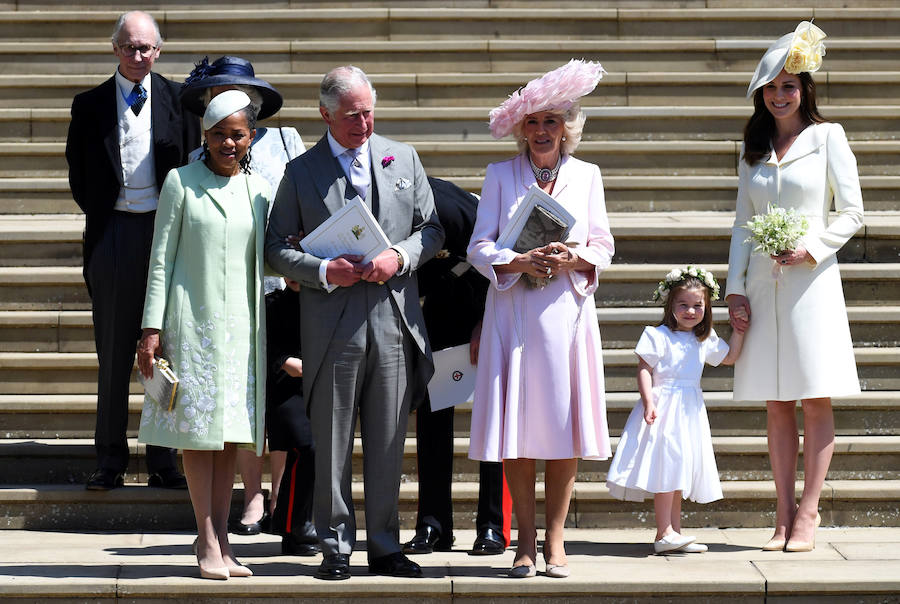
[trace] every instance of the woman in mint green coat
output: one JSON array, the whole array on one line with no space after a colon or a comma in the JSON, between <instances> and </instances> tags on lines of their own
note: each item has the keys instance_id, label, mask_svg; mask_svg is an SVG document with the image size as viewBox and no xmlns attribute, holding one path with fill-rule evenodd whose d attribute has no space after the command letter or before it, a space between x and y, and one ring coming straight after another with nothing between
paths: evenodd
<instances>
[{"instance_id":1,"label":"woman in mint green coat","mask_svg":"<svg viewBox=\"0 0 900 604\"><path fill-rule=\"evenodd\" d=\"M138 441L183 449L183 463L198 527L197 555L202 577L223 579L253 574L235 559L226 534L238 444L255 446L259 455L263 444L265 369L265 334L263 292L263 246L269 185L259 176L247 173L248 150L255 134L256 108L245 93L234 90L218 95L210 103L202 122L206 139L204 160L170 171L161 191L156 219L138 359L140 371L151 376L154 355L167 359L180 380L172 412L147 397L144 402Z\"/></svg>"}]
</instances>

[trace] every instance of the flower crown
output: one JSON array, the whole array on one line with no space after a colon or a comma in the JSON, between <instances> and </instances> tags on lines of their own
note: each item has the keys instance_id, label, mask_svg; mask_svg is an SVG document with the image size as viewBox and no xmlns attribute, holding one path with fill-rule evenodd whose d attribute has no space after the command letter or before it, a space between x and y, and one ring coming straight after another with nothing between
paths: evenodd
<instances>
[{"instance_id":1,"label":"flower crown","mask_svg":"<svg viewBox=\"0 0 900 604\"><path fill-rule=\"evenodd\" d=\"M822 58L825 54L825 46L822 40L826 37L825 33L811 22L803 21L796 28L793 37L792 43L787 55L784 66L786 73L797 74L804 72L814 73L822 66Z\"/></svg>"},{"instance_id":2,"label":"flower crown","mask_svg":"<svg viewBox=\"0 0 900 604\"><path fill-rule=\"evenodd\" d=\"M697 279L707 287L710 291L711 300L717 300L719 297L719 285L715 278L711 272L700 267L688 265L686 267L672 269L658 285L653 295L654 302L664 299L672 288L676 285L692 277Z\"/></svg>"}]
</instances>

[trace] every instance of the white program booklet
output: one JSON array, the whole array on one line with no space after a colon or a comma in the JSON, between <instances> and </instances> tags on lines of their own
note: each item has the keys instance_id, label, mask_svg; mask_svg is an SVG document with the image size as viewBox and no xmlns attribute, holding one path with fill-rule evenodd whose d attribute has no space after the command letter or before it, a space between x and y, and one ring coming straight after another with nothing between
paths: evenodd
<instances>
[{"instance_id":1,"label":"white program booklet","mask_svg":"<svg viewBox=\"0 0 900 604\"><path fill-rule=\"evenodd\" d=\"M499 236L496 244L498 249L506 248L513 249L534 208L539 205L552 213L563 223L568 225L569 230L575 223L575 218L557 201L534 184L529 189L516 211Z\"/></svg>"},{"instance_id":2,"label":"white program booklet","mask_svg":"<svg viewBox=\"0 0 900 604\"><path fill-rule=\"evenodd\" d=\"M435 371L428 385L429 396L432 412L467 402L472 401L474 395L476 367L470 363L469 344L463 344L433 353L433 360L435 367Z\"/></svg>"},{"instance_id":3,"label":"white program booklet","mask_svg":"<svg viewBox=\"0 0 900 604\"><path fill-rule=\"evenodd\" d=\"M336 212L300 241L303 250L321 258L334 258L344 254L361 255L363 264L369 262L386 249L390 247L391 243L375 218L363 201L356 197Z\"/></svg>"}]
</instances>

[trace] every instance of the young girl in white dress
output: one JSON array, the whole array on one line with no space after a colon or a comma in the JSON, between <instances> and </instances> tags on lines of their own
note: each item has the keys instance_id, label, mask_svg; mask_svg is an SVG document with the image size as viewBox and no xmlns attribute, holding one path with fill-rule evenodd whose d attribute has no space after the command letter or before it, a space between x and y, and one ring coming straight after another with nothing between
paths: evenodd
<instances>
[{"instance_id":1,"label":"young girl in white dress","mask_svg":"<svg viewBox=\"0 0 900 604\"><path fill-rule=\"evenodd\" d=\"M607 487L615 498L631 501L641 501L653 494L657 529L654 546L655 553L679 552L702 553L708 548L695 542L695 537L681 535L681 498L704 504L722 498L709 425L700 385L700 379L704 365L734 364L742 347L744 334L734 330L730 345L718 337L712 326L711 301L718 298L719 286L712 274L699 267L688 266L683 269L674 269L660 283L654 295L655 299L665 298L663 319L659 326L646 327L635 349L639 361L637 379L641 399L628 418L608 473Z\"/></svg>"}]
</instances>

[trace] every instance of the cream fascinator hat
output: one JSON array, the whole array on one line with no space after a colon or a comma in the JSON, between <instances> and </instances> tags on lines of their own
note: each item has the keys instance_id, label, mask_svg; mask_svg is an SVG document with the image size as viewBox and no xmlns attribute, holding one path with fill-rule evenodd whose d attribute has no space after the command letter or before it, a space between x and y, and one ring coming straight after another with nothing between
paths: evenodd
<instances>
[{"instance_id":1,"label":"cream fascinator hat","mask_svg":"<svg viewBox=\"0 0 900 604\"><path fill-rule=\"evenodd\" d=\"M527 115L542 111L566 111L581 97L591 92L595 88L605 72L600 63L573 59L568 63L531 81L515 92L498 107L489 112L490 128L493 137L499 139L509 135L517 124Z\"/></svg>"},{"instance_id":2,"label":"cream fascinator hat","mask_svg":"<svg viewBox=\"0 0 900 604\"><path fill-rule=\"evenodd\" d=\"M244 108L251 104L251 100L247 94L238 90L229 90L219 94L212 99L207 107L202 119L202 126L204 131L209 130L223 119Z\"/></svg>"},{"instance_id":3,"label":"cream fascinator hat","mask_svg":"<svg viewBox=\"0 0 900 604\"><path fill-rule=\"evenodd\" d=\"M748 98L759 88L775 79L782 69L791 74L797 74L803 72L813 73L821 67L822 58L825 54L825 46L822 41L827 35L810 21L803 21L797 27L794 32L784 35L771 45L761 59L751 80L747 93Z\"/></svg>"}]
</instances>

